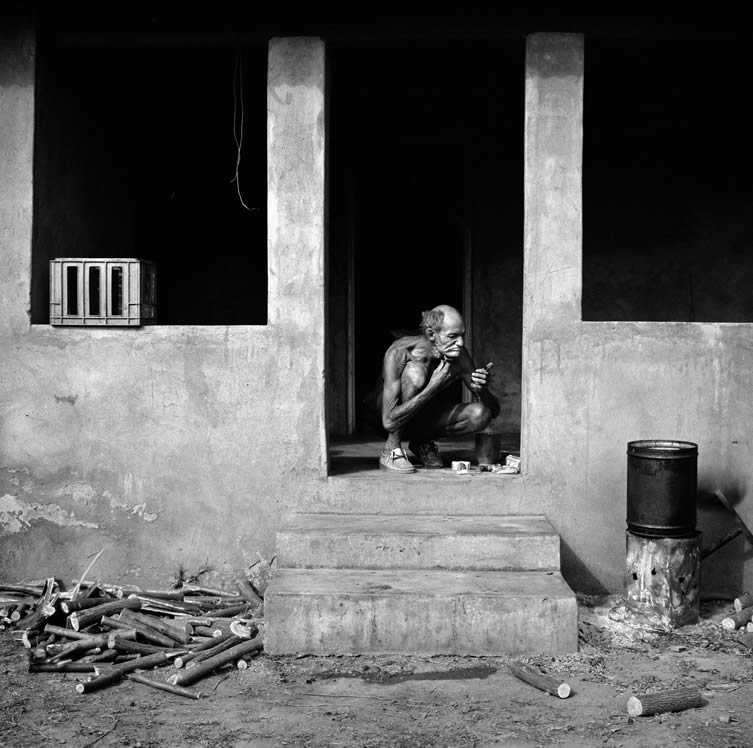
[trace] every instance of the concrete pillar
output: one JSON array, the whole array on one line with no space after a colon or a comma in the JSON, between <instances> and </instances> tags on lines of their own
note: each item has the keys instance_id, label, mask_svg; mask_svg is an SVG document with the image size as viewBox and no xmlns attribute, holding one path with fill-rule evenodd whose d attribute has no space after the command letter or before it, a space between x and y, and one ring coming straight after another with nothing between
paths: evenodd
<instances>
[{"instance_id":1,"label":"concrete pillar","mask_svg":"<svg viewBox=\"0 0 753 748\"><path fill-rule=\"evenodd\" d=\"M523 366L522 387L522 447L526 472L534 472L537 452L530 440L550 427L537 421L538 389L541 385L540 369L546 348L579 332L581 319L582 269L582 161L583 127L583 40L581 35L561 34L534 34L527 38L526 65L524 198L525 202L524 237Z\"/></svg>"},{"instance_id":2,"label":"concrete pillar","mask_svg":"<svg viewBox=\"0 0 753 748\"><path fill-rule=\"evenodd\" d=\"M273 38L269 44L267 144L268 168L269 324L297 328L309 328L323 336L324 324L325 209L325 45L317 38Z\"/></svg>"},{"instance_id":3,"label":"concrete pillar","mask_svg":"<svg viewBox=\"0 0 753 748\"><path fill-rule=\"evenodd\" d=\"M33 190L34 92L35 45L33 32L28 28L10 26L0 29L0 287L4 290L0 297L0 336L14 336L29 331L30 280Z\"/></svg>"},{"instance_id":4,"label":"concrete pillar","mask_svg":"<svg viewBox=\"0 0 753 748\"><path fill-rule=\"evenodd\" d=\"M325 152L325 45L319 38L273 38L269 43L267 99L268 245L268 312L278 368L277 384L272 396L277 415L284 422L285 408L292 407L290 426L300 435L314 429L318 437L316 448L310 441L304 454L299 456L302 465L315 463L320 477L327 474L327 445L325 391Z\"/></svg>"}]
</instances>

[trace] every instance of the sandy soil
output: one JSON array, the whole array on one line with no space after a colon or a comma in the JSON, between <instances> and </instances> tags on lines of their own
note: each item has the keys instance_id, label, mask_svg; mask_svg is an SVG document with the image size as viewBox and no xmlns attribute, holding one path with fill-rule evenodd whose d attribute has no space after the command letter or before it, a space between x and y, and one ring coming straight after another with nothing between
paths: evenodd
<instances>
[{"instance_id":1,"label":"sandy soil","mask_svg":"<svg viewBox=\"0 0 753 748\"><path fill-rule=\"evenodd\" d=\"M718 621L733 609L729 603L705 603L700 623L667 634L625 624L618 598L580 598L580 652L564 656L527 658L529 662L568 681L574 692L565 700L550 696L512 677L505 658L372 656L312 657L259 657L244 671L226 669L195 686L207 696L196 702L126 681L94 694L78 695L74 686L85 674L28 674L26 650L6 632L0 638L0 746L66 745L81 748L92 746L406 746L655 746L679 745L709 748L753 747L753 651L740 642L739 634L723 630ZM701 709L630 719L625 708L629 695L684 686L698 686L707 702ZM166 678L164 670L153 677Z\"/></svg>"}]
</instances>

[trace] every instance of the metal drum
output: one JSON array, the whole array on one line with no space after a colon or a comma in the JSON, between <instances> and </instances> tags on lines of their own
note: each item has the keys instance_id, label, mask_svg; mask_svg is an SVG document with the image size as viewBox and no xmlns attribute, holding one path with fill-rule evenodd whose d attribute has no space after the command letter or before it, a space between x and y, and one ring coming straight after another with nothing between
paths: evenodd
<instances>
[{"instance_id":1,"label":"metal drum","mask_svg":"<svg viewBox=\"0 0 753 748\"><path fill-rule=\"evenodd\" d=\"M630 441L627 445L627 524L630 531L637 535L652 537L688 537L694 534L696 527L697 475L698 445L692 442L663 440Z\"/></svg>"}]
</instances>

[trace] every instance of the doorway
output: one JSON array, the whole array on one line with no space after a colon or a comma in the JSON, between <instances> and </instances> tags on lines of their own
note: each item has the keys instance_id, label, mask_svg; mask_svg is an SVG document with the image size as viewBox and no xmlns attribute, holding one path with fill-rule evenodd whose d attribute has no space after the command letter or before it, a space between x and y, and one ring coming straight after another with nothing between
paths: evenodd
<instances>
[{"instance_id":1,"label":"doorway","mask_svg":"<svg viewBox=\"0 0 753 748\"><path fill-rule=\"evenodd\" d=\"M442 303L456 306L464 315L468 332L466 345L479 366L493 359L502 387L495 391L502 405L502 430L519 434L522 315L524 40L348 42L330 45L329 219L328 429L331 437L374 438L373 420L364 412L363 399L377 384L385 350L399 334L418 330L421 311ZM459 382L456 399L463 398Z\"/></svg>"}]
</instances>

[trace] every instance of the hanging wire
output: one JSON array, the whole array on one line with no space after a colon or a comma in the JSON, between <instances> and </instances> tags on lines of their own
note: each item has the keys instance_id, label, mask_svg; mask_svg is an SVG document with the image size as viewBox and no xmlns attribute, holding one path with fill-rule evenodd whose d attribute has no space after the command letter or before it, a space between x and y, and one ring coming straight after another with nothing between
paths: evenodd
<instances>
[{"instance_id":1,"label":"hanging wire","mask_svg":"<svg viewBox=\"0 0 753 748\"><path fill-rule=\"evenodd\" d=\"M233 82L233 135L236 146L237 152L234 177L230 181L231 183L235 182L239 200L241 204L245 209L250 211L256 208L251 208L244 202L241 191L240 184L239 170L241 159L242 147L244 131L244 106L243 83L243 70L241 53L237 51L236 55ZM240 119L238 116L238 110L240 110Z\"/></svg>"}]
</instances>

